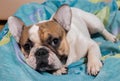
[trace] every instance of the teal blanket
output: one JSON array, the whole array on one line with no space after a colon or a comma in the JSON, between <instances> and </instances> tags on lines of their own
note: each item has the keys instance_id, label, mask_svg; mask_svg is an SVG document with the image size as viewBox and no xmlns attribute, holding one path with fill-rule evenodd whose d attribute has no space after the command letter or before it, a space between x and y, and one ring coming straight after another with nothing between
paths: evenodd
<instances>
[{"instance_id":1,"label":"teal blanket","mask_svg":"<svg viewBox=\"0 0 120 81\"><path fill-rule=\"evenodd\" d=\"M69 66L68 74L64 75L56 76L45 72L41 73L41 74L30 68L25 62L25 61L24 57L19 49L15 40L11 35L9 31L7 23L6 24L3 30L1 31L0 32L0 81L120 81L120 41L113 43L109 41L106 41L100 34L96 34L91 37L96 41L100 43L100 46L101 52L103 56L101 59L103 60L104 64L104 65L101 70L97 76L92 76L87 74L86 71L86 58L83 58L79 60L80 61L74 63ZM104 24L107 30L112 33L118 37L119 40L120 36L120 12L116 3L116 0L111 0L111 2L105 2L105 0L58 0L60 1L54 0L49 0L41 4L35 3L29 3L22 6L18 9L14 15L20 18L27 26L40 21L49 19L54 12L63 4L65 3L70 5L72 7L76 7L82 9L86 11L94 14L98 16Z\"/></svg>"}]
</instances>

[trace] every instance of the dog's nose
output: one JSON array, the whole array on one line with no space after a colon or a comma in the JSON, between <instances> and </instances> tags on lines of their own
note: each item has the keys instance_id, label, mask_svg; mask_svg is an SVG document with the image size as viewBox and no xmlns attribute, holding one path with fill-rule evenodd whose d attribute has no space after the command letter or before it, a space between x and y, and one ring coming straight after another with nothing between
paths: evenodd
<instances>
[{"instance_id":1,"label":"dog's nose","mask_svg":"<svg viewBox=\"0 0 120 81\"><path fill-rule=\"evenodd\" d=\"M47 55L49 53L47 49L43 48L41 48L37 50L35 54L35 56L39 56L38 57Z\"/></svg>"}]
</instances>

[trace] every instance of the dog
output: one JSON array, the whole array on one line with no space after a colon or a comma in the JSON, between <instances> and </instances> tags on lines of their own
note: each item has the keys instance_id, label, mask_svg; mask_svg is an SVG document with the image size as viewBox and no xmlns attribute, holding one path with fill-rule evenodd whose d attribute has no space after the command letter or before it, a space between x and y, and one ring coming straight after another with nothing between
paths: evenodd
<instances>
[{"instance_id":1,"label":"dog","mask_svg":"<svg viewBox=\"0 0 120 81\"><path fill-rule=\"evenodd\" d=\"M67 4L65 4L61 6L56 12L49 20L41 21L39 23L31 25L27 27L25 25L23 21L18 18L14 16L10 16L8 19L8 26L11 33L16 40L20 47L20 48L26 59L26 63L31 67L37 71L39 72L46 71L53 71L53 74L58 75L60 75L68 72L66 67L72 63L77 61L81 59L83 57L87 57L88 61L87 62L87 73L91 75L97 75L99 72L102 66L102 64L100 60L101 54L99 47L99 46L95 41L91 39L90 35L92 34L99 33L105 37L105 39L110 40L108 41L114 42L116 41L116 37L107 31L104 27L103 23L94 15L90 13L84 11L80 9L76 8L69 7Z\"/></svg>"}]
</instances>

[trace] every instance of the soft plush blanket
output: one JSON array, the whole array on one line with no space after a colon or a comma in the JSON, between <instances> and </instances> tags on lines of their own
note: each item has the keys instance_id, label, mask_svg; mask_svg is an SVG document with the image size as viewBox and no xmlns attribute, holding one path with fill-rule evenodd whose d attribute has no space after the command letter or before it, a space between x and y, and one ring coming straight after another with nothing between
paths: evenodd
<instances>
[{"instance_id":1,"label":"soft plush blanket","mask_svg":"<svg viewBox=\"0 0 120 81\"><path fill-rule=\"evenodd\" d=\"M120 81L120 41L113 43L109 41L106 41L100 34L96 34L92 36L93 38L96 42L99 42L101 51L103 57L100 59L103 60L104 64L101 70L97 76L88 75L86 72L86 58L83 58L79 60L80 61L74 63L69 66L68 74L64 75L56 76L45 72L41 73L39 73L29 67L25 62L24 56L22 54L18 47L16 42L9 32L8 25L6 24L4 28L0 33L0 81ZM112 33L118 37L119 40L120 36L120 12L116 0L58 0L60 1L54 0L49 0L41 4L35 3L29 3L22 6L18 9L18 10L14 15L18 17L22 20L24 21L24 22L27 26L40 21L49 19L53 13L57 10L60 5L65 4L63 3L68 4L72 7L76 7L82 9L86 11L94 14L98 16L104 24L107 30Z\"/></svg>"}]
</instances>

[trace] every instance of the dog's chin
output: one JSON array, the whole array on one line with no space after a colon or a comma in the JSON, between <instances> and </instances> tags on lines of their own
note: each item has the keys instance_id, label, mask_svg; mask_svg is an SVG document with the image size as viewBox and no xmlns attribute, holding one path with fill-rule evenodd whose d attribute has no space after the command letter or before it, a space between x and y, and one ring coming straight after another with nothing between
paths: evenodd
<instances>
[{"instance_id":1,"label":"dog's chin","mask_svg":"<svg viewBox=\"0 0 120 81\"><path fill-rule=\"evenodd\" d=\"M54 72L58 70L58 69L51 68L47 67L43 68L35 69L36 71L40 73L43 72L47 72L52 74Z\"/></svg>"}]
</instances>

